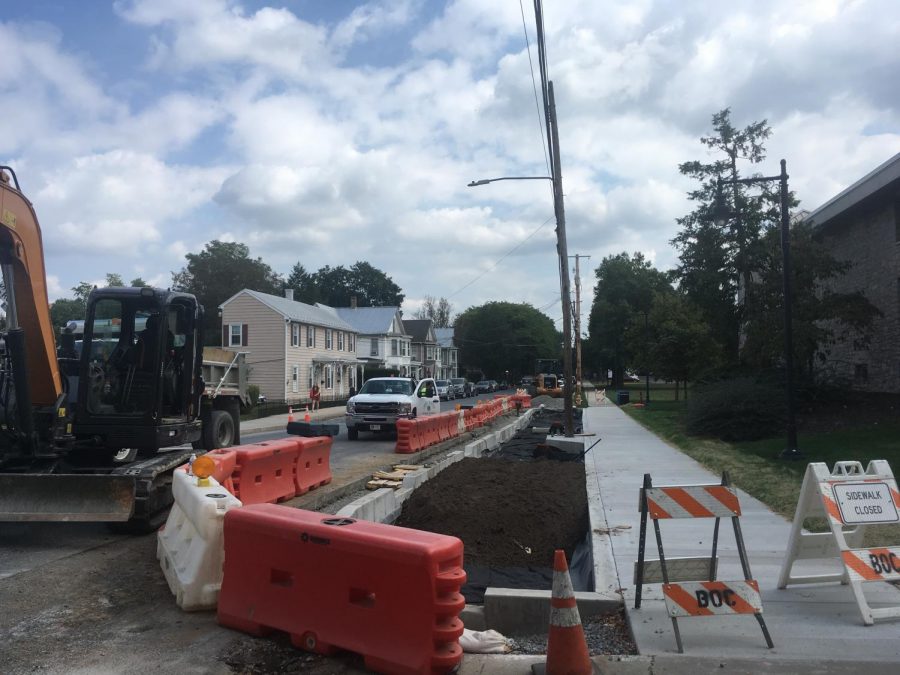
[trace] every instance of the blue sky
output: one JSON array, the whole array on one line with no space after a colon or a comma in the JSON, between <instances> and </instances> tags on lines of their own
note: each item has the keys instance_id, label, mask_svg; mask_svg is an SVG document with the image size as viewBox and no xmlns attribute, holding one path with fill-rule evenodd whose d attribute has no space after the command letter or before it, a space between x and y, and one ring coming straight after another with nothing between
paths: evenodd
<instances>
[{"instance_id":1,"label":"blue sky","mask_svg":"<svg viewBox=\"0 0 900 675\"><path fill-rule=\"evenodd\" d=\"M81 281L99 281L110 271L167 286L189 252L216 238L241 241L283 274L297 261L310 269L365 260L391 275L407 295L406 309L413 312L426 295L449 297L456 311L491 300L527 301L560 318L553 227L549 188L540 182L503 183L472 189L465 186L473 178L547 173L518 0L289 1L184 0L34 1L5 4L0 17L0 90L6 103L0 122L0 161L13 166L42 223L52 301ZM774 131L762 172L776 173L779 158L787 158L792 187L805 208L814 208L900 150L900 92L892 85L900 66L896 4L890 0L740 1L732 3L577 0L545 0L549 69L557 91L570 252L592 256L582 270L585 314L589 309L593 269L606 254L641 250L664 269L674 265L675 219L690 210L677 163L706 156L697 138L709 132L710 115L729 105L737 126L767 117ZM526 23L534 47L532 3L524 0Z\"/></svg>"}]
</instances>

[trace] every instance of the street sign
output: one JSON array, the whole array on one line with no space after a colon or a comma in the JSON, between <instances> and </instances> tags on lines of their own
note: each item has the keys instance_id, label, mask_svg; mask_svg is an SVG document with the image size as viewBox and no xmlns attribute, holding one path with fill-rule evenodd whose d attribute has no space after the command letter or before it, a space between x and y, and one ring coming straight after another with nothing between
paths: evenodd
<instances>
[{"instance_id":1,"label":"street sign","mask_svg":"<svg viewBox=\"0 0 900 675\"><path fill-rule=\"evenodd\" d=\"M853 483L835 483L832 487L835 499L839 507L842 520L846 524L899 522L900 516L894 504L890 487L887 482L857 482Z\"/></svg>"}]
</instances>

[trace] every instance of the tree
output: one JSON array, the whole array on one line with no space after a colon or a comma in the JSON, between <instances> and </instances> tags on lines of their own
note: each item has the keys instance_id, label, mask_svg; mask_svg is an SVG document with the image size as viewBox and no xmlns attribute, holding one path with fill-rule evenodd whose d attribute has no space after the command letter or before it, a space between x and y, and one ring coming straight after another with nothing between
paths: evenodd
<instances>
[{"instance_id":1,"label":"tree","mask_svg":"<svg viewBox=\"0 0 900 675\"><path fill-rule=\"evenodd\" d=\"M141 277L136 277L130 281L130 287L134 287L139 288L144 287L149 285L145 282Z\"/></svg>"},{"instance_id":2,"label":"tree","mask_svg":"<svg viewBox=\"0 0 900 675\"><path fill-rule=\"evenodd\" d=\"M283 287L283 281L261 258L251 258L249 248L242 243L213 240L207 243L201 253L188 253L186 266L173 275L173 289L194 294L205 308L203 331L205 345L218 345L221 341L220 319L218 313L219 305L233 295L245 288L271 294L279 294Z\"/></svg>"},{"instance_id":3,"label":"tree","mask_svg":"<svg viewBox=\"0 0 900 675\"><path fill-rule=\"evenodd\" d=\"M121 275L117 273L106 273L106 283L107 287L124 287L125 284Z\"/></svg>"},{"instance_id":4,"label":"tree","mask_svg":"<svg viewBox=\"0 0 900 675\"><path fill-rule=\"evenodd\" d=\"M614 371L614 385L621 386L626 365L633 366L643 340L626 338L626 332L639 318L643 323L643 315L651 311L654 293L672 292L671 286L665 274L656 269L639 252L630 256L624 252L617 255L605 257L595 272L597 282L588 325L589 337L584 346L585 361L594 369Z\"/></svg>"},{"instance_id":5,"label":"tree","mask_svg":"<svg viewBox=\"0 0 900 675\"><path fill-rule=\"evenodd\" d=\"M460 349L460 360L468 371L479 370L495 379L505 379L505 372L509 371L511 377L517 378L524 374L532 374L536 358L556 358L560 356L561 340L552 320L530 305L493 301L480 306L467 309L457 317L454 326L454 337Z\"/></svg>"},{"instance_id":6,"label":"tree","mask_svg":"<svg viewBox=\"0 0 900 675\"><path fill-rule=\"evenodd\" d=\"M452 307L447 299L442 297L438 300L427 294L421 308L415 312L414 317L417 319L431 319L435 328L449 328L452 324Z\"/></svg>"},{"instance_id":7,"label":"tree","mask_svg":"<svg viewBox=\"0 0 900 675\"><path fill-rule=\"evenodd\" d=\"M324 266L313 274L308 273L299 261L293 266L284 286L294 289L294 299L311 304L320 303L337 307L349 307L354 296L358 307L391 306L398 306L403 303L404 296L400 288L382 271L365 262L359 261L348 269L341 265L336 267Z\"/></svg>"},{"instance_id":8,"label":"tree","mask_svg":"<svg viewBox=\"0 0 900 675\"><path fill-rule=\"evenodd\" d=\"M793 311L793 348L797 369L811 375L817 362L823 362L835 340L853 340L861 349L868 346L873 320L882 314L861 292L837 293L829 287L828 281L846 273L852 264L835 260L821 242L815 239L812 222L797 222L791 228ZM742 352L747 364L757 368L770 368L781 362L784 352L783 311L783 258L780 243L780 232L772 227L763 238L764 254L754 279L756 301L753 315L747 324ZM840 324L845 330L835 331Z\"/></svg>"},{"instance_id":9,"label":"tree","mask_svg":"<svg viewBox=\"0 0 900 675\"><path fill-rule=\"evenodd\" d=\"M778 222L779 208L778 194L773 187L764 184L750 188L737 184L726 186L722 193L725 205L734 215L724 228L713 223L712 212L716 197L716 182L718 178L734 180L742 177L737 162L744 161L756 166L766 158L764 142L772 134L766 120L754 122L741 129L734 128L730 120L731 110L727 108L712 116L713 135L699 139L702 144L721 156L711 162L689 161L679 165L679 172L700 182L699 188L688 193L689 199L697 203L695 210L677 221L683 230L671 241L679 252L680 264L674 272L680 286L700 308L713 329L717 341L725 346L732 360L739 360L739 333L753 300L754 290L750 275L757 267L762 253L761 236L766 223Z\"/></svg>"},{"instance_id":10,"label":"tree","mask_svg":"<svg viewBox=\"0 0 900 675\"><path fill-rule=\"evenodd\" d=\"M676 381L676 399L678 398L678 382L685 382L685 396L687 396L687 383L689 379L694 379L702 372L719 366L721 358L721 346L713 339L710 328L703 319L701 311L684 295L676 292L655 292L653 298L651 309L646 317L635 316L627 333L628 342L641 345L636 354L637 366L663 379Z\"/></svg>"},{"instance_id":11,"label":"tree","mask_svg":"<svg viewBox=\"0 0 900 675\"><path fill-rule=\"evenodd\" d=\"M85 319L86 309L86 305L82 300L78 299L61 298L50 304L50 313L52 326L56 329L65 326L69 321Z\"/></svg>"},{"instance_id":12,"label":"tree","mask_svg":"<svg viewBox=\"0 0 900 675\"><path fill-rule=\"evenodd\" d=\"M82 281L76 286L71 288L76 300L80 300L86 308L87 299L94 287L94 285L89 282Z\"/></svg>"}]
</instances>

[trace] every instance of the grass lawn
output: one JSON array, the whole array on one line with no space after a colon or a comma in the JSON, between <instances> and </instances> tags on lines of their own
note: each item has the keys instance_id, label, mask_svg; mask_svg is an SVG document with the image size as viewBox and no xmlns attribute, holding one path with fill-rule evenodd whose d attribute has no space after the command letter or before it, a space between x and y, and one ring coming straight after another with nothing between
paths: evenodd
<instances>
[{"instance_id":1,"label":"grass lawn","mask_svg":"<svg viewBox=\"0 0 900 675\"><path fill-rule=\"evenodd\" d=\"M785 446L785 437L770 438L758 441L730 443L716 439L691 437L685 432L682 418L686 402L657 398L652 390L650 408L641 408L630 405L623 406L623 410L640 423L716 473L727 470L733 483L789 519L793 518L807 462L826 462L830 469L837 460L858 460L865 466L871 459L886 459L893 467L900 466L900 421L890 420L838 431L798 435L798 443L806 457L805 461L791 462L778 459L778 455ZM873 544L900 544L900 525L875 527L867 533L867 542ZM816 530L825 527L823 522L810 524Z\"/></svg>"}]
</instances>

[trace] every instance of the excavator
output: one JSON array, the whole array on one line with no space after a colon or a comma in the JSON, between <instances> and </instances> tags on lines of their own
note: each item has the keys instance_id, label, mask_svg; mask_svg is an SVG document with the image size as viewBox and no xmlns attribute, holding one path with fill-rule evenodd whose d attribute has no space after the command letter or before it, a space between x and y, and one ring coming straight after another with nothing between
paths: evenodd
<instances>
[{"instance_id":1,"label":"excavator","mask_svg":"<svg viewBox=\"0 0 900 675\"><path fill-rule=\"evenodd\" d=\"M128 531L148 531L161 524L172 501L171 474L194 453L239 441L238 402L233 397L208 398L202 375L203 350L201 336L203 309L193 295L150 287L93 289L88 299L81 335L65 330L57 336L50 317L41 229L31 203L20 190L17 176L10 167L0 166L0 263L6 298L6 328L0 332L0 521L106 521Z\"/></svg>"}]
</instances>

